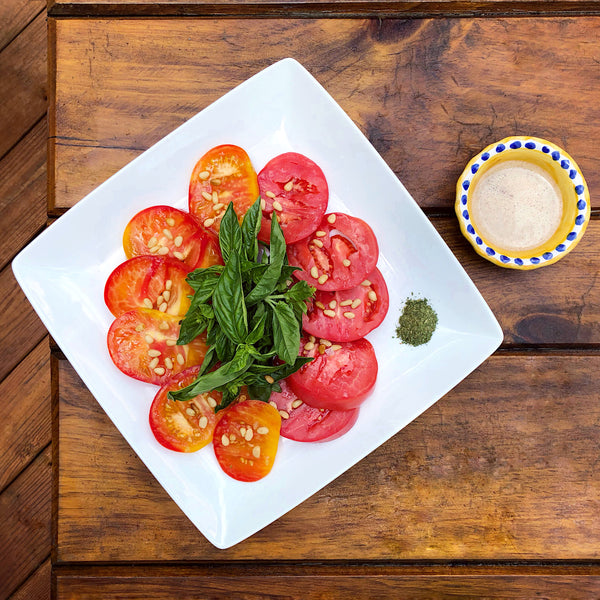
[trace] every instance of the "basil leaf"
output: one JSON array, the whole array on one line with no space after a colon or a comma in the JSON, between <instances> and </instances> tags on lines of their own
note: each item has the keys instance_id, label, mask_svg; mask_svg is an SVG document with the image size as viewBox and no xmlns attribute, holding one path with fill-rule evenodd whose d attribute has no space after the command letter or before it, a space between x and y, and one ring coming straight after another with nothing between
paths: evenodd
<instances>
[{"instance_id":1,"label":"basil leaf","mask_svg":"<svg viewBox=\"0 0 600 600\"><path fill-rule=\"evenodd\" d=\"M255 287L246 297L246 303L250 305L262 300L274 291L281 275L282 269L286 260L286 243L280 225L275 217L271 223L271 235L269 257L269 263L267 268Z\"/></svg>"},{"instance_id":2,"label":"basil leaf","mask_svg":"<svg viewBox=\"0 0 600 600\"><path fill-rule=\"evenodd\" d=\"M277 302L273 308L273 318L272 316L274 349L280 359L289 364L294 362L299 353L300 335L300 330L298 322L293 310L286 302Z\"/></svg>"},{"instance_id":3,"label":"basil leaf","mask_svg":"<svg viewBox=\"0 0 600 600\"><path fill-rule=\"evenodd\" d=\"M168 395L170 399L177 400L188 400L200 394L214 390L232 381L247 370L251 366L253 359L246 346L241 344L238 348L232 360L215 370L200 376L191 384L179 390L170 391Z\"/></svg>"},{"instance_id":4,"label":"basil leaf","mask_svg":"<svg viewBox=\"0 0 600 600\"><path fill-rule=\"evenodd\" d=\"M226 266L231 256L238 253L242 247L242 232L232 202L230 202L220 223L219 236L219 240L222 256Z\"/></svg>"},{"instance_id":5,"label":"basil leaf","mask_svg":"<svg viewBox=\"0 0 600 600\"><path fill-rule=\"evenodd\" d=\"M199 370L198 375L199 376L203 375L206 371L209 371L216 361L215 351L215 347L211 345L208 349L205 355L202 363Z\"/></svg>"},{"instance_id":6,"label":"basil leaf","mask_svg":"<svg viewBox=\"0 0 600 600\"><path fill-rule=\"evenodd\" d=\"M194 304L195 295L192 303L185 316L180 323L180 330L177 342L181 346L189 343L194 339L207 330L209 324L214 318L214 312L210 305L199 303Z\"/></svg>"},{"instance_id":7,"label":"basil leaf","mask_svg":"<svg viewBox=\"0 0 600 600\"><path fill-rule=\"evenodd\" d=\"M240 261L238 253L232 253L218 281L213 294L213 306L216 319L226 335L235 343L243 343L248 334L247 315L240 270Z\"/></svg>"},{"instance_id":8,"label":"basil leaf","mask_svg":"<svg viewBox=\"0 0 600 600\"><path fill-rule=\"evenodd\" d=\"M249 261L255 262L258 255L258 242L257 237L261 227L262 210L261 209L261 199L260 196L257 200L248 210L245 215L241 226L242 240L242 245L245 257Z\"/></svg>"},{"instance_id":9,"label":"basil leaf","mask_svg":"<svg viewBox=\"0 0 600 600\"><path fill-rule=\"evenodd\" d=\"M265 326L267 319L267 313L263 311L262 315L254 325L247 337L246 343L251 344L255 344L263 338L265 331Z\"/></svg>"},{"instance_id":10,"label":"basil leaf","mask_svg":"<svg viewBox=\"0 0 600 600\"><path fill-rule=\"evenodd\" d=\"M253 399L258 400L265 402L269 402L270 397L272 392L272 386L268 384L264 385L248 385L248 392L249 396Z\"/></svg>"},{"instance_id":11,"label":"basil leaf","mask_svg":"<svg viewBox=\"0 0 600 600\"><path fill-rule=\"evenodd\" d=\"M192 271L186 276L186 281L195 291L206 288L207 289L213 289L220 274L224 270L224 265L214 265L204 268L199 268Z\"/></svg>"}]
</instances>

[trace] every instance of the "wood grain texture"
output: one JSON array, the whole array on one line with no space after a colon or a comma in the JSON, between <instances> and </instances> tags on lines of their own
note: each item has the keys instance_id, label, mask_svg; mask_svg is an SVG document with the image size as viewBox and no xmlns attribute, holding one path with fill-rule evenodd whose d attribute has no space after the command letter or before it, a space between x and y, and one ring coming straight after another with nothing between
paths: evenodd
<instances>
[{"instance_id":1,"label":"wood grain texture","mask_svg":"<svg viewBox=\"0 0 600 600\"><path fill-rule=\"evenodd\" d=\"M10 600L49 600L51 597L51 563L49 558L44 561L24 583L18 589L11 597Z\"/></svg>"},{"instance_id":2,"label":"wood grain texture","mask_svg":"<svg viewBox=\"0 0 600 600\"><path fill-rule=\"evenodd\" d=\"M47 125L45 119L41 119L25 137L0 161L0 211L4 225L0 242L0 270L45 226L47 212L46 189L46 163Z\"/></svg>"},{"instance_id":3,"label":"wood grain texture","mask_svg":"<svg viewBox=\"0 0 600 600\"><path fill-rule=\"evenodd\" d=\"M60 20L56 22L56 118L52 138L53 151L51 206L56 212L66 209L155 142L249 76L281 58L294 56L311 72L358 125L422 207L448 209L453 205L455 183L468 160L485 146L511 134L528 134L550 139L567 150L579 164L587 178L594 207L599 207L600 167L596 145L600 132L595 91L600 86L600 17L548 18L428 19L424 20L370 19L178 19ZM205 150L199 142L198 156Z\"/></svg>"},{"instance_id":4,"label":"wood grain texture","mask_svg":"<svg viewBox=\"0 0 600 600\"><path fill-rule=\"evenodd\" d=\"M0 4L0 22L2 26L0 29L0 51L14 39L34 18L38 14L47 6L45 0L3 0Z\"/></svg>"},{"instance_id":5,"label":"wood grain texture","mask_svg":"<svg viewBox=\"0 0 600 600\"><path fill-rule=\"evenodd\" d=\"M5 600L32 573L36 570L48 555L50 544L51 500L51 462L50 449L48 446L35 460L0 496L0 560L0 599Z\"/></svg>"},{"instance_id":6,"label":"wood grain texture","mask_svg":"<svg viewBox=\"0 0 600 600\"><path fill-rule=\"evenodd\" d=\"M0 491L22 471L51 441L50 363L48 339L44 339L39 345L34 348L0 384L0 397L3 401L0 405Z\"/></svg>"},{"instance_id":7,"label":"wood grain texture","mask_svg":"<svg viewBox=\"0 0 600 600\"><path fill-rule=\"evenodd\" d=\"M349 16L425 16L441 14L456 16L461 14L466 16L500 14L566 14L587 11L598 14L596 0L394 0L248 0L244 2L225 0L214 2L207 0L49 0L49 14L53 16L151 16L250 16L305 17L310 16L323 17L344 15Z\"/></svg>"},{"instance_id":8,"label":"wood grain texture","mask_svg":"<svg viewBox=\"0 0 600 600\"><path fill-rule=\"evenodd\" d=\"M27 26L23 32L0 53L0 132L0 158L17 143L23 134L35 125L46 112L46 19L45 14L40 14ZM38 49L35 53L29 52L30 47Z\"/></svg>"},{"instance_id":9,"label":"wood grain texture","mask_svg":"<svg viewBox=\"0 0 600 600\"><path fill-rule=\"evenodd\" d=\"M0 381L30 352L34 349L47 333L41 321L29 303L17 282L11 269L8 265L0 273L0 292L2 299L2 309L0 313L0 355L3 359L0 363Z\"/></svg>"},{"instance_id":10,"label":"wood grain texture","mask_svg":"<svg viewBox=\"0 0 600 600\"><path fill-rule=\"evenodd\" d=\"M289 600L329 600L353 598L357 600L368 600L388 598L409 598L413 600L430 600L446 598L481 600L492 598L517 599L538 597L558 599L582 600L595 597L600 591L600 576L597 569L586 567L581 568L481 567L416 567L404 566L392 567L362 566L350 567L298 566L295 573L290 567L255 566L230 569L225 575L220 568L172 568L168 571L154 568L119 570L110 568L90 569L85 576L58 568L56 580L58 597L74 600L99 598L106 600L126 598L130 600L171 600L175 589L179 600L203 598L219 599L242 598L246 600L270 598L285 598Z\"/></svg>"},{"instance_id":11,"label":"wood grain texture","mask_svg":"<svg viewBox=\"0 0 600 600\"><path fill-rule=\"evenodd\" d=\"M249 539L228 550L215 550L189 522L133 453L66 361L60 361L58 375L59 389L57 563L72 561L199 560L482 560L598 560L600 556L600 481L598 477L600 426L597 381L590 375L600 370L600 354L564 356L502 353L494 356L424 414L372 454L294 510Z\"/></svg>"}]
</instances>

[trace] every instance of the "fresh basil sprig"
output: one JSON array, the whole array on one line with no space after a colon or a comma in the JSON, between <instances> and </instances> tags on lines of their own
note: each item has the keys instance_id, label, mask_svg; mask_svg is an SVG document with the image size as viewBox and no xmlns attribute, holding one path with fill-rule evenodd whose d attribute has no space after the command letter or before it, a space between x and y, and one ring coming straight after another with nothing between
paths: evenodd
<instances>
[{"instance_id":1,"label":"fresh basil sprig","mask_svg":"<svg viewBox=\"0 0 600 600\"><path fill-rule=\"evenodd\" d=\"M209 347L196 381L184 388L168 393L172 400L188 400L201 393L215 390L222 393L222 401L215 410L219 410L230 404L238 395L242 386L247 386L251 398L268 401L272 391L280 391L278 381L290 375L311 359L298 357L301 333L302 315L307 311L306 302L316 290L304 281L293 282L292 273L297 269L288 264L285 240L277 219L272 219L269 249L259 244L257 236L261 226L262 213L259 198L246 213L241 226L231 202L220 223L219 243L225 265L196 269L188 275L187 281L194 291L189 309L182 321L178 343L184 345L205 332Z\"/></svg>"}]
</instances>

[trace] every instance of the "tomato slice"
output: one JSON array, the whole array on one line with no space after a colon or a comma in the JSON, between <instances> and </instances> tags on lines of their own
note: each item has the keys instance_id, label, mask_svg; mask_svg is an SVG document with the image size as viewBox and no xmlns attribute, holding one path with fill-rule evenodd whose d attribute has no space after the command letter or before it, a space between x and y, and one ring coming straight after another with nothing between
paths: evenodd
<instances>
[{"instance_id":1,"label":"tomato slice","mask_svg":"<svg viewBox=\"0 0 600 600\"><path fill-rule=\"evenodd\" d=\"M219 392L203 393L188 401L177 401L169 399L167 395L169 391L178 390L194 382L199 370L199 366L194 366L173 376L160 388L153 401L150 409L149 418L150 427L155 437L160 444L168 449L180 452L195 452L211 442L215 426L223 412L215 413L214 409L221 401L222 397Z\"/></svg>"},{"instance_id":2,"label":"tomato slice","mask_svg":"<svg viewBox=\"0 0 600 600\"><path fill-rule=\"evenodd\" d=\"M376 237L368 224L362 220L342 213L331 213L324 216L314 234L287 247L289 263L302 269L293 273L297 278L306 280L309 284L320 290L331 291L349 289L359 285L376 266L379 253Z\"/></svg>"},{"instance_id":3,"label":"tomato slice","mask_svg":"<svg viewBox=\"0 0 600 600\"><path fill-rule=\"evenodd\" d=\"M376 382L378 368L376 356L372 345L364 338L355 341L332 344L327 339L323 342L302 336L300 356L313 356L314 360L304 365L301 369L289 376L287 380L292 391L307 404L315 408L322 408L332 410L349 410L360 405L369 394Z\"/></svg>"},{"instance_id":4,"label":"tomato slice","mask_svg":"<svg viewBox=\"0 0 600 600\"><path fill-rule=\"evenodd\" d=\"M269 242L272 216L275 212L287 243L292 243L304 238L316 230L327 208L329 194L326 178L319 166L310 159L301 154L290 152L274 157L258 174L258 183L263 204L263 215L261 227L258 237L261 241Z\"/></svg>"},{"instance_id":5,"label":"tomato slice","mask_svg":"<svg viewBox=\"0 0 600 600\"><path fill-rule=\"evenodd\" d=\"M256 481L269 474L274 462L278 445L281 422L281 418L277 410L268 403L255 400L245 400L229 408L215 427L213 445L216 458L224 472L233 478L240 481Z\"/></svg>"},{"instance_id":6,"label":"tomato slice","mask_svg":"<svg viewBox=\"0 0 600 600\"><path fill-rule=\"evenodd\" d=\"M218 239L214 234L202 228L190 214L169 206L152 206L137 213L130 221L124 230L123 243L125 253L128 258L141 255L169 256L187 265L188 270L222 263Z\"/></svg>"},{"instance_id":7,"label":"tomato slice","mask_svg":"<svg viewBox=\"0 0 600 600\"><path fill-rule=\"evenodd\" d=\"M188 309L190 304L189 295L193 295L193 290L185 281L188 271L185 265L175 259L165 257L147 256L137 256L126 261L117 267L108 278L105 286L104 297L106 305L115 317L136 308L154 308L168 314L184 316Z\"/></svg>"},{"instance_id":8,"label":"tomato slice","mask_svg":"<svg viewBox=\"0 0 600 600\"><path fill-rule=\"evenodd\" d=\"M236 213L240 221L246 212L259 196L259 191L256 173L247 154L242 148L232 145L221 145L209 150L196 164L190 180L189 191L189 211L207 228L218 234L221 219L229 203L233 202Z\"/></svg>"},{"instance_id":9,"label":"tomato slice","mask_svg":"<svg viewBox=\"0 0 600 600\"><path fill-rule=\"evenodd\" d=\"M121 315L114 321L109 329L107 340L109 353L114 363L123 373L139 380L158 385L162 385L172 376L192 366L201 364L208 348L202 335L186 345L175 345L179 335L181 317L166 314L153 309L137 308Z\"/></svg>"},{"instance_id":10,"label":"tomato slice","mask_svg":"<svg viewBox=\"0 0 600 600\"><path fill-rule=\"evenodd\" d=\"M301 442L321 442L330 441L341 436L351 429L358 417L360 409L356 408L349 410L333 410L314 408L303 402L291 389L286 380L279 381L281 392L273 392L270 397L270 403L278 409L282 418L281 431L281 436L293 440Z\"/></svg>"},{"instance_id":11,"label":"tomato slice","mask_svg":"<svg viewBox=\"0 0 600 600\"><path fill-rule=\"evenodd\" d=\"M361 284L348 290L330 292L318 290L311 302L308 312L303 318L303 328L307 333L333 341L343 342L355 340L363 337L380 325L387 313L389 306L389 296L387 286L380 272L376 267Z\"/></svg>"}]
</instances>

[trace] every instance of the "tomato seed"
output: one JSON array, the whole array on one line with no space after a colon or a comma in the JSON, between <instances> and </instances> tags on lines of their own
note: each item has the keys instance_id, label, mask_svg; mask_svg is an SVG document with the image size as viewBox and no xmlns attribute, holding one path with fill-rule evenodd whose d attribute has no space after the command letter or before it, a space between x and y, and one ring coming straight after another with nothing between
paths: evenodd
<instances>
[{"instance_id":1,"label":"tomato seed","mask_svg":"<svg viewBox=\"0 0 600 600\"><path fill-rule=\"evenodd\" d=\"M159 360L158 358L154 358L150 361L149 366L149 368L153 369L158 366Z\"/></svg>"},{"instance_id":2,"label":"tomato seed","mask_svg":"<svg viewBox=\"0 0 600 600\"><path fill-rule=\"evenodd\" d=\"M159 250L156 252L160 255L164 255L168 254L169 250L168 247L164 246L161 246Z\"/></svg>"},{"instance_id":3,"label":"tomato seed","mask_svg":"<svg viewBox=\"0 0 600 600\"><path fill-rule=\"evenodd\" d=\"M323 309L321 310L325 309L325 305L321 302L320 301L316 301L315 304L318 308Z\"/></svg>"},{"instance_id":4,"label":"tomato seed","mask_svg":"<svg viewBox=\"0 0 600 600\"><path fill-rule=\"evenodd\" d=\"M265 426L262 426L257 428L257 433L263 435L265 435L269 433L269 429Z\"/></svg>"},{"instance_id":5,"label":"tomato seed","mask_svg":"<svg viewBox=\"0 0 600 600\"><path fill-rule=\"evenodd\" d=\"M254 433L252 429L253 428L248 428L245 433L244 437L246 441L251 441L253 437Z\"/></svg>"},{"instance_id":6,"label":"tomato seed","mask_svg":"<svg viewBox=\"0 0 600 600\"><path fill-rule=\"evenodd\" d=\"M371 282L367 279L365 280L360 284L363 286L368 287L366 286L371 286Z\"/></svg>"},{"instance_id":7,"label":"tomato seed","mask_svg":"<svg viewBox=\"0 0 600 600\"><path fill-rule=\"evenodd\" d=\"M156 245L151 248L150 249L151 254L156 254L161 248L161 246L160 245Z\"/></svg>"},{"instance_id":8,"label":"tomato seed","mask_svg":"<svg viewBox=\"0 0 600 600\"><path fill-rule=\"evenodd\" d=\"M165 288L166 290L170 290L172 287L172 279L171 281L170 279L165 282Z\"/></svg>"},{"instance_id":9,"label":"tomato seed","mask_svg":"<svg viewBox=\"0 0 600 600\"><path fill-rule=\"evenodd\" d=\"M153 304L151 300L148 298L144 298L143 302L144 306L151 309L152 307L153 309Z\"/></svg>"},{"instance_id":10,"label":"tomato seed","mask_svg":"<svg viewBox=\"0 0 600 600\"><path fill-rule=\"evenodd\" d=\"M162 302L158 308L159 311L162 312L166 312L168 306L166 302Z\"/></svg>"},{"instance_id":11,"label":"tomato seed","mask_svg":"<svg viewBox=\"0 0 600 600\"><path fill-rule=\"evenodd\" d=\"M164 302L164 298L162 294L158 296L156 301L156 305L159 306Z\"/></svg>"},{"instance_id":12,"label":"tomato seed","mask_svg":"<svg viewBox=\"0 0 600 600\"><path fill-rule=\"evenodd\" d=\"M336 315L335 311L328 309L327 309L323 311L323 313L324 315L332 318L336 316Z\"/></svg>"},{"instance_id":13,"label":"tomato seed","mask_svg":"<svg viewBox=\"0 0 600 600\"><path fill-rule=\"evenodd\" d=\"M219 198L218 193L217 191L213 191L212 194L212 200L213 204L215 204L219 202Z\"/></svg>"},{"instance_id":14,"label":"tomato seed","mask_svg":"<svg viewBox=\"0 0 600 600\"><path fill-rule=\"evenodd\" d=\"M351 265L351 261L349 259L345 259L342 261L344 266L349 267Z\"/></svg>"},{"instance_id":15,"label":"tomato seed","mask_svg":"<svg viewBox=\"0 0 600 600\"><path fill-rule=\"evenodd\" d=\"M160 376L164 375L165 371L166 370L162 367L158 367L154 368L154 373Z\"/></svg>"},{"instance_id":16,"label":"tomato seed","mask_svg":"<svg viewBox=\"0 0 600 600\"><path fill-rule=\"evenodd\" d=\"M280 213L283 209L283 208L280 202L276 200L272 203L274 210L280 211Z\"/></svg>"},{"instance_id":17,"label":"tomato seed","mask_svg":"<svg viewBox=\"0 0 600 600\"><path fill-rule=\"evenodd\" d=\"M147 352L148 356L153 357L157 357L161 356L161 352L159 350L155 349L149 349Z\"/></svg>"},{"instance_id":18,"label":"tomato seed","mask_svg":"<svg viewBox=\"0 0 600 600\"><path fill-rule=\"evenodd\" d=\"M224 204L222 203L217 203L213 205L213 209L215 212L219 212L224 206Z\"/></svg>"},{"instance_id":19,"label":"tomato seed","mask_svg":"<svg viewBox=\"0 0 600 600\"><path fill-rule=\"evenodd\" d=\"M169 324L165 322L161 322L159 325L159 329L164 330L168 330L169 328Z\"/></svg>"},{"instance_id":20,"label":"tomato seed","mask_svg":"<svg viewBox=\"0 0 600 600\"><path fill-rule=\"evenodd\" d=\"M166 341L166 345L169 346L175 346L177 343L177 341L173 339L167 339Z\"/></svg>"},{"instance_id":21,"label":"tomato seed","mask_svg":"<svg viewBox=\"0 0 600 600\"><path fill-rule=\"evenodd\" d=\"M207 401L209 405L211 408L215 408L217 406L217 402L216 401L212 396L208 396Z\"/></svg>"},{"instance_id":22,"label":"tomato seed","mask_svg":"<svg viewBox=\"0 0 600 600\"><path fill-rule=\"evenodd\" d=\"M265 195L268 197L273 199L276 198L276 194L275 193L271 191L267 191Z\"/></svg>"},{"instance_id":23,"label":"tomato seed","mask_svg":"<svg viewBox=\"0 0 600 600\"><path fill-rule=\"evenodd\" d=\"M354 300L349 299L347 300L343 300L345 301L340 302L340 306L342 307L351 305L353 301Z\"/></svg>"},{"instance_id":24,"label":"tomato seed","mask_svg":"<svg viewBox=\"0 0 600 600\"><path fill-rule=\"evenodd\" d=\"M223 434L221 438L221 442L223 446L228 446L230 442L229 437L225 434Z\"/></svg>"},{"instance_id":25,"label":"tomato seed","mask_svg":"<svg viewBox=\"0 0 600 600\"><path fill-rule=\"evenodd\" d=\"M187 407L189 408L186 408L186 414L190 416L195 416L196 412L191 407Z\"/></svg>"},{"instance_id":26,"label":"tomato seed","mask_svg":"<svg viewBox=\"0 0 600 600\"><path fill-rule=\"evenodd\" d=\"M342 347L343 346L339 345L336 344L331 346L331 350L335 352L336 351L341 349Z\"/></svg>"},{"instance_id":27,"label":"tomato seed","mask_svg":"<svg viewBox=\"0 0 600 600\"><path fill-rule=\"evenodd\" d=\"M309 351L313 349L314 349L315 345L313 342L307 342L304 346L304 350Z\"/></svg>"},{"instance_id":28,"label":"tomato seed","mask_svg":"<svg viewBox=\"0 0 600 600\"><path fill-rule=\"evenodd\" d=\"M159 241L155 238L157 237L153 237L148 241L147 246L150 248L155 247L158 242Z\"/></svg>"},{"instance_id":29,"label":"tomato seed","mask_svg":"<svg viewBox=\"0 0 600 600\"><path fill-rule=\"evenodd\" d=\"M284 190L287 191L291 191L293 187L293 181L291 180L284 185Z\"/></svg>"},{"instance_id":30,"label":"tomato seed","mask_svg":"<svg viewBox=\"0 0 600 600\"><path fill-rule=\"evenodd\" d=\"M240 435L243 437L245 437L246 429L245 427L241 427L239 431L240 431Z\"/></svg>"},{"instance_id":31,"label":"tomato seed","mask_svg":"<svg viewBox=\"0 0 600 600\"><path fill-rule=\"evenodd\" d=\"M171 227L175 226L175 219L171 217L168 217L166 220L167 224Z\"/></svg>"},{"instance_id":32,"label":"tomato seed","mask_svg":"<svg viewBox=\"0 0 600 600\"><path fill-rule=\"evenodd\" d=\"M173 369L173 363L171 358L170 357L166 357L165 360L165 365L167 369Z\"/></svg>"},{"instance_id":33,"label":"tomato seed","mask_svg":"<svg viewBox=\"0 0 600 600\"><path fill-rule=\"evenodd\" d=\"M214 218L209 218L204 221L203 225L207 228L211 227L214 224L215 220Z\"/></svg>"},{"instance_id":34,"label":"tomato seed","mask_svg":"<svg viewBox=\"0 0 600 600\"><path fill-rule=\"evenodd\" d=\"M210 177L210 173L207 171L203 171L199 173L198 177L202 180L206 180Z\"/></svg>"},{"instance_id":35,"label":"tomato seed","mask_svg":"<svg viewBox=\"0 0 600 600\"><path fill-rule=\"evenodd\" d=\"M169 301L171 293L167 290L165 290L164 292L163 290L162 296L164 299L164 301Z\"/></svg>"},{"instance_id":36,"label":"tomato seed","mask_svg":"<svg viewBox=\"0 0 600 600\"><path fill-rule=\"evenodd\" d=\"M361 299L357 298L352 302L351 307L353 309L357 308L361 303Z\"/></svg>"},{"instance_id":37,"label":"tomato seed","mask_svg":"<svg viewBox=\"0 0 600 600\"><path fill-rule=\"evenodd\" d=\"M372 290L371 289L368 293L368 297L372 302L376 302L377 300L377 294Z\"/></svg>"},{"instance_id":38,"label":"tomato seed","mask_svg":"<svg viewBox=\"0 0 600 600\"><path fill-rule=\"evenodd\" d=\"M174 244L176 247L180 247L182 245L183 241L183 237L180 235L178 235L174 240Z\"/></svg>"},{"instance_id":39,"label":"tomato seed","mask_svg":"<svg viewBox=\"0 0 600 600\"><path fill-rule=\"evenodd\" d=\"M209 192L203 191L202 192L202 196L205 200L210 201L212 200L212 196Z\"/></svg>"},{"instance_id":40,"label":"tomato seed","mask_svg":"<svg viewBox=\"0 0 600 600\"><path fill-rule=\"evenodd\" d=\"M353 319L355 318L355 314L352 312L345 312L343 313L344 317L345 317L349 319Z\"/></svg>"},{"instance_id":41,"label":"tomato seed","mask_svg":"<svg viewBox=\"0 0 600 600\"><path fill-rule=\"evenodd\" d=\"M265 210L266 206L266 202L265 200L261 198L261 203L260 201L261 209L261 210Z\"/></svg>"},{"instance_id":42,"label":"tomato seed","mask_svg":"<svg viewBox=\"0 0 600 600\"><path fill-rule=\"evenodd\" d=\"M329 306L331 309L335 309L337 305L337 304L336 300L333 300L329 302Z\"/></svg>"},{"instance_id":43,"label":"tomato seed","mask_svg":"<svg viewBox=\"0 0 600 600\"><path fill-rule=\"evenodd\" d=\"M320 248L324 247L323 246L323 242L322 241L317 239L313 239L312 242L314 245Z\"/></svg>"},{"instance_id":44,"label":"tomato seed","mask_svg":"<svg viewBox=\"0 0 600 600\"><path fill-rule=\"evenodd\" d=\"M202 416L199 420L198 423L199 427L203 429L204 429L207 427L208 423L208 419L206 416Z\"/></svg>"},{"instance_id":45,"label":"tomato seed","mask_svg":"<svg viewBox=\"0 0 600 600\"><path fill-rule=\"evenodd\" d=\"M319 230L315 232L316 237L324 237L328 234L325 231Z\"/></svg>"},{"instance_id":46,"label":"tomato seed","mask_svg":"<svg viewBox=\"0 0 600 600\"><path fill-rule=\"evenodd\" d=\"M326 274L322 274L317 280L319 284L323 284L327 281L328 277L328 275Z\"/></svg>"},{"instance_id":47,"label":"tomato seed","mask_svg":"<svg viewBox=\"0 0 600 600\"><path fill-rule=\"evenodd\" d=\"M135 330L136 332L140 332L144 330L144 327L141 323L136 325Z\"/></svg>"},{"instance_id":48,"label":"tomato seed","mask_svg":"<svg viewBox=\"0 0 600 600\"><path fill-rule=\"evenodd\" d=\"M168 240L173 240L173 236L170 230L167 229L163 229L163 233Z\"/></svg>"},{"instance_id":49,"label":"tomato seed","mask_svg":"<svg viewBox=\"0 0 600 600\"><path fill-rule=\"evenodd\" d=\"M146 342L146 343L151 344L154 342L154 338L148 334L146 334L144 338Z\"/></svg>"},{"instance_id":50,"label":"tomato seed","mask_svg":"<svg viewBox=\"0 0 600 600\"><path fill-rule=\"evenodd\" d=\"M332 344L332 342L326 339L321 339L320 342L320 344L322 344L326 346L326 347L330 347Z\"/></svg>"},{"instance_id":51,"label":"tomato seed","mask_svg":"<svg viewBox=\"0 0 600 600\"><path fill-rule=\"evenodd\" d=\"M217 178L215 178L211 180L211 184L217 186L221 184L221 179Z\"/></svg>"},{"instance_id":52,"label":"tomato seed","mask_svg":"<svg viewBox=\"0 0 600 600\"><path fill-rule=\"evenodd\" d=\"M316 266L313 266L310 270L310 274L313 278L317 279L319 276L318 270Z\"/></svg>"},{"instance_id":53,"label":"tomato seed","mask_svg":"<svg viewBox=\"0 0 600 600\"><path fill-rule=\"evenodd\" d=\"M335 223L336 219L336 215L335 214L331 214L327 217L327 221L331 224Z\"/></svg>"},{"instance_id":54,"label":"tomato seed","mask_svg":"<svg viewBox=\"0 0 600 600\"><path fill-rule=\"evenodd\" d=\"M299 399L297 399L293 401L291 406L293 407L291 408L297 408L303 404L303 401Z\"/></svg>"},{"instance_id":55,"label":"tomato seed","mask_svg":"<svg viewBox=\"0 0 600 600\"><path fill-rule=\"evenodd\" d=\"M260 456L260 446L257 445L253 447L252 452L253 456L258 459Z\"/></svg>"},{"instance_id":56,"label":"tomato seed","mask_svg":"<svg viewBox=\"0 0 600 600\"><path fill-rule=\"evenodd\" d=\"M177 362L181 365L183 365L185 363L185 359L183 355L181 354L177 354Z\"/></svg>"},{"instance_id":57,"label":"tomato seed","mask_svg":"<svg viewBox=\"0 0 600 600\"><path fill-rule=\"evenodd\" d=\"M289 414L287 411L283 410L279 410L279 412L280 416L284 419L289 419Z\"/></svg>"},{"instance_id":58,"label":"tomato seed","mask_svg":"<svg viewBox=\"0 0 600 600\"><path fill-rule=\"evenodd\" d=\"M277 404L273 401L269 401L269 404L273 407L277 409Z\"/></svg>"},{"instance_id":59,"label":"tomato seed","mask_svg":"<svg viewBox=\"0 0 600 600\"><path fill-rule=\"evenodd\" d=\"M174 251L173 254L174 257L178 259L183 261L185 257L184 256L181 252L177 251Z\"/></svg>"}]
</instances>

